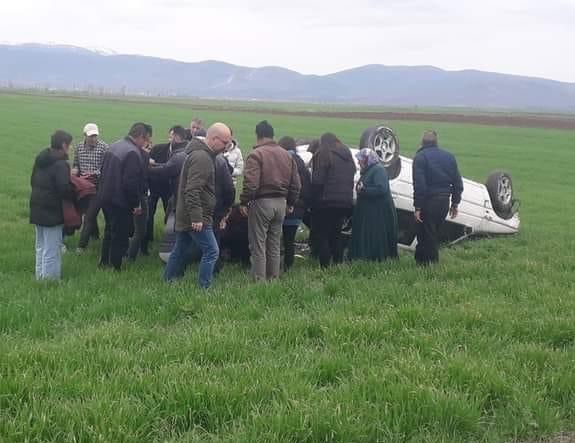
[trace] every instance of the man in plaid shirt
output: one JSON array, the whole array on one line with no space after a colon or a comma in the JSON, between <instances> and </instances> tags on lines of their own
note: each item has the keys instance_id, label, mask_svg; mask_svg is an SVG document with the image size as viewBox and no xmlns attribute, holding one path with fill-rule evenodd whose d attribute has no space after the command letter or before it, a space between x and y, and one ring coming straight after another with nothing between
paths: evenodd
<instances>
[{"instance_id":1,"label":"man in plaid shirt","mask_svg":"<svg viewBox=\"0 0 575 443\"><path fill-rule=\"evenodd\" d=\"M104 155L108 149L108 145L99 139L99 129L97 125L93 123L87 123L84 128L84 141L76 146L74 157L72 173L85 178L89 180L98 186ZM94 238L99 238L99 231L97 222L97 218L100 208L98 201L95 195L90 198L84 217L82 229L78 245L77 252L82 253L88 244L90 236Z\"/></svg>"}]
</instances>

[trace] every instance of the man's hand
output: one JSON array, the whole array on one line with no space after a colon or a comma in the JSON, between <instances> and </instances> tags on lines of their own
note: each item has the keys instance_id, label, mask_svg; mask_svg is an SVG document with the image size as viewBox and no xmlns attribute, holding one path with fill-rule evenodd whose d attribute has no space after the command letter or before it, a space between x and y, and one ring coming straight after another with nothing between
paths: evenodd
<instances>
[{"instance_id":1,"label":"man's hand","mask_svg":"<svg viewBox=\"0 0 575 443\"><path fill-rule=\"evenodd\" d=\"M248 207L246 206L241 205L239 208L240 213L243 217L247 217L248 215Z\"/></svg>"},{"instance_id":2,"label":"man's hand","mask_svg":"<svg viewBox=\"0 0 575 443\"><path fill-rule=\"evenodd\" d=\"M288 214L292 214L294 211L294 206L288 206L287 208L287 212Z\"/></svg>"},{"instance_id":3,"label":"man's hand","mask_svg":"<svg viewBox=\"0 0 575 443\"><path fill-rule=\"evenodd\" d=\"M416 209L414 213L414 216L417 223L423 223L423 217L421 209Z\"/></svg>"},{"instance_id":4,"label":"man's hand","mask_svg":"<svg viewBox=\"0 0 575 443\"><path fill-rule=\"evenodd\" d=\"M203 227L203 223L202 222L198 222L196 223L192 223L191 226L192 230L198 232L202 231Z\"/></svg>"},{"instance_id":5,"label":"man's hand","mask_svg":"<svg viewBox=\"0 0 575 443\"><path fill-rule=\"evenodd\" d=\"M449 211L450 218L453 219L458 216L458 207L456 206L451 206L450 210Z\"/></svg>"},{"instance_id":6,"label":"man's hand","mask_svg":"<svg viewBox=\"0 0 575 443\"><path fill-rule=\"evenodd\" d=\"M149 165L155 165L156 163L156 161L154 159L150 158L149 161Z\"/></svg>"},{"instance_id":7,"label":"man's hand","mask_svg":"<svg viewBox=\"0 0 575 443\"><path fill-rule=\"evenodd\" d=\"M358 181L357 185L356 186L356 191L359 193L363 189L364 185L362 181Z\"/></svg>"},{"instance_id":8,"label":"man's hand","mask_svg":"<svg viewBox=\"0 0 575 443\"><path fill-rule=\"evenodd\" d=\"M133 209L133 215L138 216L142 215L142 208L140 207L138 207Z\"/></svg>"},{"instance_id":9,"label":"man's hand","mask_svg":"<svg viewBox=\"0 0 575 443\"><path fill-rule=\"evenodd\" d=\"M225 230L227 226L227 218L223 218L220 222L219 225L219 229L221 230Z\"/></svg>"},{"instance_id":10,"label":"man's hand","mask_svg":"<svg viewBox=\"0 0 575 443\"><path fill-rule=\"evenodd\" d=\"M77 176L79 175L79 171L78 168L72 168L71 171L71 175Z\"/></svg>"}]
</instances>

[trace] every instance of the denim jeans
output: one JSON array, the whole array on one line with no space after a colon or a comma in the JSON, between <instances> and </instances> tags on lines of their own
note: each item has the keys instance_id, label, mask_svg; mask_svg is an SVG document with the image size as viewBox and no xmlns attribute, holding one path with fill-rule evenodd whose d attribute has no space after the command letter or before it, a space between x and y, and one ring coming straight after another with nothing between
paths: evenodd
<instances>
[{"instance_id":1,"label":"denim jeans","mask_svg":"<svg viewBox=\"0 0 575 443\"><path fill-rule=\"evenodd\" d=\"M35 225L36 237L35 245L36 253L36 259L35 274L37 280L49 279L54 280L60 279L61 275L61 259L62 241L63 225L59 225L50 227Z\"/></svg>"},{"instance_id":2,"label":"denim jeans","mask_svg":"<svg viewBox=\"0 0 575 443\"><path fill-rule=\"evenodd\" d=\"M201 249L202 253L199 268L199 285L203 288L208 288L212 282L213 276L214 268L219 256L219 248L211 225L204 225L203 230L198 232L192 231L178 232L176 236L176 242L170 256L164 272L164 280L171 281L183 277L186 266L190 261L194 243Z\"/></svg>"}]
</instances>

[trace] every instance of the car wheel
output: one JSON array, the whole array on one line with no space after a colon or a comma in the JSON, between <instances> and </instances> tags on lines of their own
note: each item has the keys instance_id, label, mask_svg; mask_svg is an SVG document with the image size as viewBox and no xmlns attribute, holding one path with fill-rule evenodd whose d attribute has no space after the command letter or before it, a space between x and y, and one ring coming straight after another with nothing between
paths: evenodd
<instances>
[{"instance_id":1,"label":"car wheel","mask_svg":"<svg viewBox=\"0 0 575 443\"><path fill-rule=\"evenodd\" d=\"M364 130L360 139L359 148L370 148L377 153L383 164L390 180L396 178L399 174L401 170L400 148L398 139L391 128L382 126L371 127Z\"/></svg>"},{"instance_id":2,"label":"car wheel","mask_svg":"<svg viewBox=\"0 0 575 443\"><path fill-rule=\"evenodd\" d=\"M494 211L500 217L504 219L509 219L513 217L514 213L514 206L515 202L513 190L512 179L509 173L497 171L490 174L486 183L486 187L489 194Z\"/></svg>"}]
</instances>

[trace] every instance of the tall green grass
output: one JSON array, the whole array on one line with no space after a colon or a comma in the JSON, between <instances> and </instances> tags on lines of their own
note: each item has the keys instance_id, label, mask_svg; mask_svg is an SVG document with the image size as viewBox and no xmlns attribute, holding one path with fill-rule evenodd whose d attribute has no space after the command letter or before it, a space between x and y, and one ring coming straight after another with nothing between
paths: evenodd
<instances>
[{"instance_id":1,"label":"tall green grass","mask_svg":"<svg viewBox=\"0 0 575 443\"><path fill-rule=\"evenodd\" d=\"M438 130L441 143L457 155L463 175L482 182L493 168L510 170L521 204L522 229L518 236L469 242L441 251L441 265L428 270L415 268L412 256L404 253L398 263L345 265L323 272L310 260L299 260L294 270L277 282L256 286L240 268L227 265L209 292L196 289L196 269L192 268L182 283L168 287L161 282L161 265L154 255L142 258L120 275L96 269L99 243L92 243L86 256L65 255L64 278L61 283L43 284L34 281L33 229L27 222L30 169L34 158L56 128L68 129L79 138L84 123L95 120L109 143L125 134L132 122L142 120L153 124L158 143L173 123L186 123L198 113L189 105L116 103L77 99L0 95L0 182L0 442L463 442L500 442L540 437L575 429L575 271L573 227L575 223L574 132L387 121L399 135L403 154L413 155L422 130L431 125ZM278 135L309 136L331 130L348 143L356 143L363 128L377 122L270 116ZM253 127L267 115L229 112L201 112L205 121L223 120L232 126L246 153L253 141ZM78 238L66 240L73 250Z\"/></svg>"}]
</instances>

